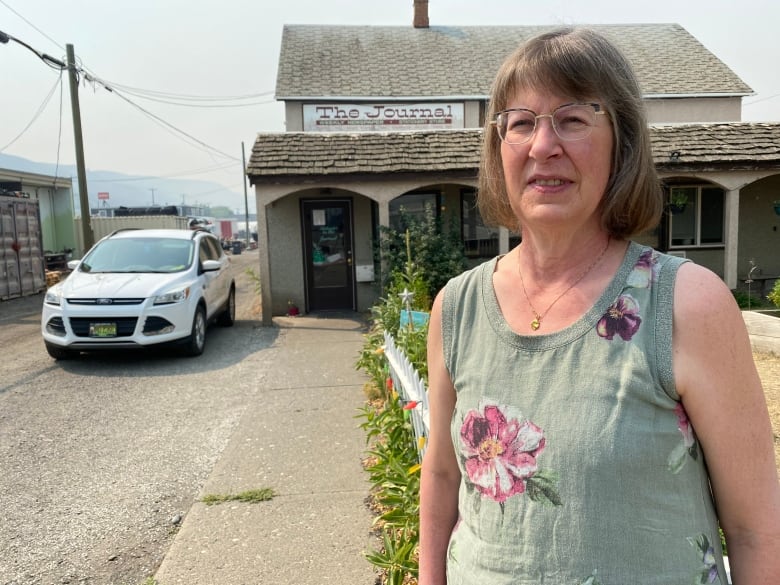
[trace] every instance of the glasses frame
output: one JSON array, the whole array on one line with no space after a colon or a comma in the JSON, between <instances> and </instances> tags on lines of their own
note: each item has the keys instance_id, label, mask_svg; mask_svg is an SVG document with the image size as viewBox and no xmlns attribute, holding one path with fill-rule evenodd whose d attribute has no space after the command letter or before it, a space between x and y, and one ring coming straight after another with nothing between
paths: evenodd
<instances>
[{"instance_id":1,"label":"glasses frame","mask_svg":"<svg viewBox=\"0 0 780 585\"><path fill-rule=\"evenodd\" d=\"M559 130L555 122L555 114L563 108L574 106L588 106L592 107L594 111L594 115L606 115L607 113L601 104L596 102L573 102L560 105L551 112L544 114L538 114L533 110L526 108L511 108L500 111L496 113L490 123L495 128L500 140L508 144L525 144L534 136L538 127L538 119L547 117L550 118L552 127L557 137L563 141L569 142L582 140L590 136L594 126L589 127L588 132L582 136L577 138L565 138L559 134ZM529 112L534 116L534 125L533 129L528 135L526 139L520 142L510 142L503 136L498 123L499 117L516 111Z\"/></svg>"}]
</instances>

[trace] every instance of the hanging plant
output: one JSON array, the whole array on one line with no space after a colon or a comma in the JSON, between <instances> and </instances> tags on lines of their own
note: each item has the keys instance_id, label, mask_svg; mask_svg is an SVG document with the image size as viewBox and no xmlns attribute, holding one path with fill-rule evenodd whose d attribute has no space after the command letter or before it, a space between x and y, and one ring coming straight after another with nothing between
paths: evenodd
<instances>
[{"instance_id":1,"label":"hanging plant","mask_svg":"<svg viewBox=\"0 0 780 585\"><path fill-rule=\"evenodd\" d=\"M686 208L688 201L688 196L684 192L677 190L672 190L669 201L668 206L669 212L673 214L678 214L684 212Z\"/></svg>"}]
</instances>

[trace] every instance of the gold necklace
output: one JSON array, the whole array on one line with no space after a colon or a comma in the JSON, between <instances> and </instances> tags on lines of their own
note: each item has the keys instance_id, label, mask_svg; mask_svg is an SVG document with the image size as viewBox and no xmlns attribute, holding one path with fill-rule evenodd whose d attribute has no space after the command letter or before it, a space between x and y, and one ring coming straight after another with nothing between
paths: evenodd
<instances>
[{"instance_id":1,"label":"gold necklace","mask_svg":"<svg viewBox=\"0 0 780 585\"><path fill-rule=\"evenodd\" d=\"M590 272L598 265L604 256L611 242L611 237L608 237L607 244L595 261L588 266L563 292L556 297L543 313L538 313L532 304L528 295L520 267L520 256L518 253L518 274L520 278L523 292L529 307L534 316L534 318L529 325L534 332L540 328L542 320L555 304Z\"/></svg>"}]
</instances>

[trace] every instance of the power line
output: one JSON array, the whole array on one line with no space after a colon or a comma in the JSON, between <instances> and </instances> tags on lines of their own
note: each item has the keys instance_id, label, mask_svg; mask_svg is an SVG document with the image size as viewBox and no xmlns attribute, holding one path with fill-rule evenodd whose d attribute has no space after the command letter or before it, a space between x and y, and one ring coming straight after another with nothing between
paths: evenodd
<instances>
[{"instance_id":1,"label":"power line","mask_svg":"<svg viewBox=\"0 0 780 585\"><path fill-rule=\"evenodd\" d=\"M105 86L112 88L118 88L129 94L149 99L156 98L161 100L165 99L174 100L200 102L225 102L253 100L273 96L274 92L270 91L255 93L230 96L220 96L212 95L208 96L200 95L183 94L138 88L121 84L103 79L96 76L92 76L94 80Z\"/></svg>"},{"instance_id":2,"label":"power line","mask_svg":"<svg viewBox=\"0 0 780 585\"><path fill-rule=\"evenodd\" d=\"M202 174L224 169L235 166L237 162L229 162L205 168L162 175L133 177L122 179L91 179L91 182L108 182L115 183L128 182L145 181L153 179L172 178Z\"/></svg>"},{"instance_id":3,"label":"power line","mask_svg":"<svg viewBox=\"0 0 780 585\"><path fill-rule=\"evenodd\" d=\"M61 45L27 19L21 14L5 2L5 0L0 0L0 3L31 27L39 33L46 38L63 51L65 51L65 47Z\"/></svg>"},{"instance_id":4,"label":"power line","mask_svg":"<svg viewBox=\"0 0 780 585\"><path fill-rule=\"evenodd\" d=\"M2 152L13 144L26 133L33 124L41 115L51 99L57 87L62 85L62 70L61 70L57 80L46 96L31 120L18 135L7 144L0 149L0 152Z\"/></svg>"},{"instance_id":5,"label":"power line","mask_svg":"<svg viewBox=\"0 0 780 585\"><path fill-rule=\"evenodd\" d=\"M185 137L207 149L221 155L226 158L240 162L238 158L223 152L216 148L211 146L178 128L160 117L137 104L119 92L106 88L113 93L158 123L174 131L175 133Z\"/></svg>"},{"instance_id":6,"label":"power line","mask_svg":"<svg viewBox=\"0 0 780 585\"><path fill-rule=\"evenodd\" d=\"M780 97L780 94L777 94L773 95L761 98L748 102L743 102L743 106L748 106L761 102Z\"/></svg>"}]
</instances>

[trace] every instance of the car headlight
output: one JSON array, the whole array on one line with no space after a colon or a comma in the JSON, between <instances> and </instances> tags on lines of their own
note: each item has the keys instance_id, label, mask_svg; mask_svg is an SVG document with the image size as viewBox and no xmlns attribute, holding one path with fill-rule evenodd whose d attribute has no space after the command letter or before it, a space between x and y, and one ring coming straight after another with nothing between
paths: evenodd
<instances>
[{"instance_id":1,"label":"car headlight","mask_svg":"<svg viewBox=\"0 0 780 585\"><path fill-rule=\"evenodd\" d=\"M61 297L62 295L60 286L56 285L47 290L45 294L44 300L45 304L60 306L61 304Z\"/></svg>"},{"instance_id":2,"label":"car headlight","mask_svg":"<svg viewBox=\"0 0 780 585\"><path fill-rule=\"evenodd\" d=\"M183 288L155 296L153 305L170 304L181 302L188 298L190 291L190 287Z\"/></svg>"}]
</instances>

